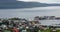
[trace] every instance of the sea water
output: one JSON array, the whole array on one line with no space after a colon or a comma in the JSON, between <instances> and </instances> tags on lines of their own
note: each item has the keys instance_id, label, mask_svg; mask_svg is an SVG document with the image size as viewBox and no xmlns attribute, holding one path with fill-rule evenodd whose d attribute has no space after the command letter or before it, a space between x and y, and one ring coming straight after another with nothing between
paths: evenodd
<instances>
[{"instance_id":1,"label":"sea water","mask_svg":"<svg viewBox=\"0 0 60 32\"><path fill-rule=\"evenodd\" d=\"M52 6L48 7L41 7L29 8L25 8L13 9L0 9L0 18L6 18L17 17L21 18L32 19L36 16L55 16L59 17L60 15L60 6ZM46 24L46 22L43 22L41 20L41 22ZM48 25L49 23L49 21L47 21ZM59 20L58 23L60 22ZM50 23L52 23L51 21ZM56 23L55 21L54 23Z\"/></svg>"}]
</instances>

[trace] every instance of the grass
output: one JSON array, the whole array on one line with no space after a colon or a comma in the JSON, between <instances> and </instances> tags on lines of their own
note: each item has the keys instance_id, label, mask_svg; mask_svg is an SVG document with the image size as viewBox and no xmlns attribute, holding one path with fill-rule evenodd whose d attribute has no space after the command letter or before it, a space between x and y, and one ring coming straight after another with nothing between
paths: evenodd
<instances>
[{"instance_id":1,"label":"grass","mask_svg":"<svg viewBox=\"0 0 60 32\"><path fill-rule=\"evenodd\" d=\"M10 30L3 30L3 32L13 32Z\"/></svg>"},{"instance_id":2,"label":"grass","mask_svg":"<svg viewBox=\"0 0 60 32\"><path fill-rule=\"evenodd\" d=\"M48 30L43 30L40 32L50 32L50 29L46 29ZM4 30L4 32L12 32L10 31ZM60 30L57 30L57 32L60 32Z\"/></svg>"},{"instance_id":3,"label":"grass","mask_svg":"<svg viewBox=\"0 0 60 32\"><path fill-rule=\"evenodd\" d=\"M57 30L57 32L60 32L60 30Z\"/></svg>"},{"instance_id":4,"label":"grass","mask_svg":"<svg viewBox=\"0 0 60 32\"><path fill-rule=\"evenodd\" d=\"M50 29L45 30L41 31L42 32L50 32ZM60 30L57 30L57 32L60 32Z\"/></svg>"},{"instance_id":5,"label":"grass","mask_svg":"<svg viewBox=\"0 0 60 32\"><path fill-rule=\"evenodd\" d=\"M46 29L48 30L43 30L40 32L50 32L50 29Z\"/></svg>"}]
</instances>

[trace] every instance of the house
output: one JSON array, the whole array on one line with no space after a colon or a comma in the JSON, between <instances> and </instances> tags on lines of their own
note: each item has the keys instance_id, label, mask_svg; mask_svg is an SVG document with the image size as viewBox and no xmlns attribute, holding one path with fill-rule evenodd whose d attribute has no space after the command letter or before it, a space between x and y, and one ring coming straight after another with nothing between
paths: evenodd
<instances>
[{"instance_id":1,"label":"house","mask_svg":"<svg viewBox=\"0 0 60 32\"><path fill-rule=\"evenodd\" d=\"M55 20L60 20L60 17L56 17Z\"/></svg>"}]
</instances>

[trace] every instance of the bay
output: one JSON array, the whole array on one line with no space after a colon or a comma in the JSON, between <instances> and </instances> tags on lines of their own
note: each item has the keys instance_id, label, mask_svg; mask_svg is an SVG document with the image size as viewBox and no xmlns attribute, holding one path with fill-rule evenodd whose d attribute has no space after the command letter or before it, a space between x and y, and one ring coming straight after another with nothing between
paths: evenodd
<instances>
[{"instance_id":1,"label":"bay","mask_svg":"<svg viewBox=\"0 0 60 32\"><path fill-rule=\"evenodd\" d=\"M29 19L34 19L35 16L53 16L60 17L60 6L51 6L49 7L38 7L32 8L28 8L16 9L0 9L0 18L7 18L16 17ZM41 21L42 24L47 24L45 25L49 24L47 25L56 24L54 23L59 24L60 22L60 21L56 22L58 21L53 22L55 21Z\"/></svg>"}]
</instances>

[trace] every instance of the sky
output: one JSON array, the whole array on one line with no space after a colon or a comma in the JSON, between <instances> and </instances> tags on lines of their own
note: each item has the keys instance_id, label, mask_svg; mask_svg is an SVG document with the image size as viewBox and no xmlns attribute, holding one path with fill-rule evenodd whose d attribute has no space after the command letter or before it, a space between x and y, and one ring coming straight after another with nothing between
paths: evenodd
<instances>
[{"instance_id":1,"label":"sky","mask_svg":"<svg viewBox=\"0 0 60 32\"><path fill-rule=\"evenodd\" d=\"M36 2L47 3L60 3L60 0L17 0L20 1L30 2L31 1Z\"/></svg>"}]
</instances>

